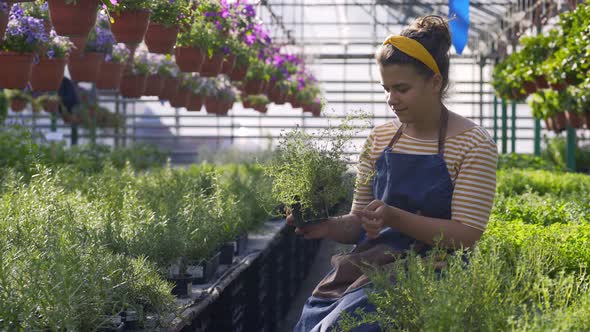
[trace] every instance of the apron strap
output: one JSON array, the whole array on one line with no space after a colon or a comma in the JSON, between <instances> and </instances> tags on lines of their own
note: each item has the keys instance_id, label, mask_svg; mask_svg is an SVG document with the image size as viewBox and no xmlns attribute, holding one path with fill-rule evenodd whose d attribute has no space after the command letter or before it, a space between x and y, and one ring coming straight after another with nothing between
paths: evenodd
<instances>
[{"instance_id":1,"label":"apron strap","mask_svg":"<svg viewBox=\"0 0 590 332\"><path fill-rule=\"evenodd\" d=\"M444 143L446 135L448 122L448 110L444 105L442 106L441 115L439 132L438 143L438 155L444 158ZM388 145L389 148L392 148L393 146L399 139L403 133L407 126L404 122L398 129L395 134L392 138Z\"/></svg>"}]
</instances>

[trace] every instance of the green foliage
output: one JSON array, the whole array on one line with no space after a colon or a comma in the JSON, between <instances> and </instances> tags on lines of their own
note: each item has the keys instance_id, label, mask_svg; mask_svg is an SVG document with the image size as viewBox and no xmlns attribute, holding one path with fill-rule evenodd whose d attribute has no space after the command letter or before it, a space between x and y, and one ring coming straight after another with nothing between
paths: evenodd
<instances>
[{"instance_id":1,"label":"green foliage","mask_svg":"<svg viewBox=\"0 0 590 332\"><path fill-rule=\"evenodd\" d=\"M177 26L181 18L189 16L190 10L190 1L184 0L177 0L173 1L165 0L151 0L152 13L150 17L150 22L164 25L167 27Z\"/></svg>"},{"instance_id":2,"label":"green foliage","mask_svg":"<svg viewBox=\"0 0 590 332\"><path fill-rule=\"evenodd\" d=\"M315 135L309 134L298 128L281 135L274 157L263 166L266 174L273 179L273 186L272 191L274 198L289 210L294 208L294 214L298 223L318 219L324 219L334 214L332 209L338 204L346 201L347 193L354 186L345 175L347 168L347 160L344 154L345 148L354 131L351 125L352 115L336 127L331 126ZM300 208L302 221L298 217Z\"/></svg>"},{"instance_id":3,"label":"green foliage","mask_svg":"<svg viewBox=\"0 0 590 332\"><path fill-rule=\"evenodd\" d=\"M560 167L545 159L529 154L523 154L511 153L507 154L499 154L497 169L531 169L554 170L562 170Z\"/></svg>"},{"instance_id":4,"label":"green foliage","mask_svg":"<svg viewBox=\"0 0 590 332\"><path fill-rule=\"evenodd\" d=\"M349 331L362 324L376 322L385 331L484 331L493 330L542 331L565 330L583 331L588 329L589 280L586 273L590 263L590 209L587 202L590 192L590 177L585 175L538 170L510 168L498 171L498 192L489 225L478 244L466 254L467 264L461 252L445 256L439 248L422 258L412 253L386 267L367 269L375 287L368 297L376 307L377 313L346 314L339 322L338 331Z\"/></svg>"}]
</instances>

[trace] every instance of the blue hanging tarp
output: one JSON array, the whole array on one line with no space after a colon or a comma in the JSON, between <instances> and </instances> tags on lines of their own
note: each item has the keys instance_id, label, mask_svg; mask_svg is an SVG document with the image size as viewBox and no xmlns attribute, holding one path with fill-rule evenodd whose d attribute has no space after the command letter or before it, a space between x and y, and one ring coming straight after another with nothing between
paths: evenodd
<instances>
[{"instance_id":1,"label":"blue hanging tarp","mask_svg":"<svg viewBox=\"0 0 590 332\"><path fill-rule=\"evenodd\" d=\"M462 54L464 48L467 44L468 39L469 21L469 0L449 0L449 17L453 19L450 22L450 26L452 37L452 43L455 49L458 54Z\"/></svg>"}]
</instances>

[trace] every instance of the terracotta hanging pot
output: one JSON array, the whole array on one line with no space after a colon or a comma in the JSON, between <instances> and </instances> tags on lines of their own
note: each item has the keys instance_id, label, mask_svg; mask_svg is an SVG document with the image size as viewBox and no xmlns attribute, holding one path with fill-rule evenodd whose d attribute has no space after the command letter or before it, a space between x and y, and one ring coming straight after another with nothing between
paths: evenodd
<instances>
[{"instance_id":1,"label":"terracotta hanging pot","mask_svg":"<svg viewBox=\"0 0 590 332\"><path fill-rule=\"evenodd\" d=\"M6 13L0 13L0 40L3 40L9 17L8 12L4 12Z\"/></svg>"},{"instance_id":2,"label":"terracotta hanging pot","mask_svg":"<svg viewBox=\"0 0 590 332\"><path fill-rule=\"evenodd\" d=\"M27 100L20 98L16 97L11 99L10 104L11 110L16 113L21 112L25 109L28 103Z\"/></svg>"},{"instance_id":3,"label":"terracotta hanging pot","mask_svg":"<svg viewBox=\"0 0 590 332\"><path fill-rule=\"evenodd\" d=\"M293 109L294 108L301 108L302 106L302 105L298 98L294 95L290 95L290 97L289 101Z\"/></svg>"},{"instance_id":4,"label":"terracotta hanging pot","mask_svg":"<svg viewBox=\"0 0 590 332\"><path fill-rule=\"evenodd\" d=\"M192 93L190 93L188 99L188 103L187 101L186 107L187 111L195 112L199 112L200 111L202 107L204 102L204 98L203 96Z\"/></svg>"},{"instance_id":5,"label":"terracotta hanging pot","mask_svg":"<svg viewBox=\"0 0 590 332\"><path fill-rule=\"evenodd\" d=\"M207 114L220 114L224 111L222 110L223 106L220 100L216 97L207 97L204 102Z\"/></svg>"},{"instance_id":6,"label":"terracotta hanging pot","mask_svg":"<svg viewBox=\"0 0 590 332\"><path fill-rule=\"evenodd\" d=\"M250 95L254 95L259 94L262 92L264 81L260 79L253 79L245 81L242 89L246 94Z\"/></svg>"},{"instance_id":7,"label":"terracotta hanging pot","mask_svg":"<svg viewBox=\"0 0 590 332\"><path fill-rule=\"evenodd\" d=\"M0 88L9 89L25 89L31 77L33 61L33 53L24 53L24 54L13 52L0 52Z\"/></svg>"},{"instance_id":8,"label":"terracotta hanging pot","mask_svg":"<svg viewBox=\"0 0 590 332\"><path fill-rule=\"evenodd\" d=\"M52 113L57 113L59 109L60 100L44 100L42 104L43 109L45 112Z\"/></svg>"},{"instance_id":9,"label":"terracotta hanging pot","mask_svg":"<svg viewBox=\"0 0 590 332\"><path fill-rule=\"evenodd\" d=\"M562 91L567 87L567 83L565 82L558 82L556 83L549 83L550 86L553 90L558 91Z\"/></svg>"},{"instance_id":10,"label":"terracotta hanging pot","mask_svg":"<svg viewBox=\"0 0 590 332\"><path fill-rule=\"evenodd\" d=\"M145 37L144 41L150 53L164 54L168 54L172 52L173 48L176 43L179 30L178 26L166 27L165 25L157 23L149 23Z\"/></svg>"},{"instance_id":11,"label":"terracotta hanging pot","mask_svg":"<svg viewBox=\"0 0 590 332\"><path fill-rule=\"evenodd\" d=\"M103 62L100 67L100 71L96 83L96 88L103 90L119 90L122 78L124 66L123 63L111 62Z\"/></svg>"},{"instance_id":12,"label":"terracotta hanging pot","mask_svg":"<svg viewBox=\"0 0 590 332\"><path fill-rule=\"evenodd\" d=\"M249 66L248 64L239 64L237 62L233 70L229 76L232 81L240 81L244 80L247 74Z\"/></svg>"},{"instance_id":13,"label":"terracotta hanging pot","mask_svg":"<svg viewBox=\"0 0 590 332\"><path fill-rule=\"evenodd\" d=\"M583 127L584 121L581 114L577 112L573 111L566 111L565 113L566 119L570 126L574 128L579 129Z\"/></svg>"},{"instance_id":14,"label":"terracotta hanging pot","mask_svg":"<svg viewBox=\"0 0 590 332\"><path fill-rule=\"evenodd\" d=\"M99 0L78 0L74 3L67 4L65 0L48 0L49 13L52 25L58 35L69 36L77 36L86 39L90 31L96 22Z\"/></svg>"},{"instance_id":15,"label":"terracotta hanging pot","mask_svg":"<svg viewBox=\"0 0 590 332\"><path fill-rule=\"evenodd\" d=\"M260 113L264 113L263 114L267 113L268 109L267 105L265 104L259 104L261 105L256 105L252 108L255 110Z\"/></svg>"},{"instance_id":16,"label":"terracotta hanging pot","mask_svg":"<svg viewBox=\"0 0 590 332\"><path fill-rule=\"evenodd\" d=\"M537 86L538 89L545 89L549 88L549 85L545 77L546 76L540 75L535 78L535 82Z\"/></svg>"},{"instance_id":17,"label":"terracotta hanging pot","mask_svg":"<svg viewBox=\"0 0 590 332\"><path fill-rule=\"evenodd\" d=\"M161 100L169 100L175 97L176 93L177 94L180 83L179 79L173 78L163 78L163 87L159 96L160 101Z\"/></svg>"},{"instance_id":18,"label":"terracotta hanging pot","mask_svg":"<svg viewBox=\"0 0 590 332\"><path fill-rule=\"evenodd\" d=\"M535 82L529 81L530 82L525 82L523 83L523 87L525 90L527 94L531 94L537 91L537 86Z\"/></svg>"},{"instance_id":19,"label":"terracotta hanging pot","mask_svg":"<svg viewBox=\"0 0 590 332\"><path fill-rule=\"evenodd\" d=\"M214 77L220 74L224 60L224 56L220 53L214 53L211 58L206 55L203 64L199 72L201 77Z\"/></svg>"},{"instance_id":20,"label":"terracotta hanging pot","mask_svg":"<svg viewBox=\"0 0 590 332\"><path fill-rule=\"evenodd\" d=\"M200 72L204 59L204 53L201 49L194 47L176 47L175 52L175 59L178 66L182 72Z\"/></svg>"},{"instance_id":21,"label":"terracotta hanging pot","mask_svg":"<svg viewBox=\"0 0 590 332\"><path fill-rule=\"evenodd\" d=\"M112 17L114 21L111 25L111 30L117 42L128 44L138 44L142 42L147 31L149 22L150 12L149 10L126 10L119 13L113 13Z\"/></svg>"},{"instance_id":22,"label":"terracotta hanging pot","mask_svg":"<svg viewBox=\"0 0 590 332\"><path fill-rule=\"evenodd\" d=\"M558 132L562 131L566 129L566 126L567 120L564 112L558 112L552 116L553 123L553 127L554 131Z\"/></svg>"},{"instance_id":23,"label":"terracotta hanging pot","mask_svg":"<svg viewBox=\"0 0 590 332\"><path fill-rule=\"evenodd\" d=\"M32 91L41 92L57 91L61 85L67 60L64 58L57 58L51 59L46 57L42 57L37 64L33 64L30 82L31 88Z\"/></svg>"},{"instance_id":24,"label":"terracotta hanging pot","mask_svg":"<svg viewBox=\"0 0 590 332\"><path fill-rule=\"evenodd\" d=\"M234 69L237 57L233 54L229 54L224 57L224 58L221 71L221 74L230 75Z\"/></svg>"},{"instance_id":25,"label":"terracotta hanging pot","mask_svg":"<svg viewBox=\"0 0 590 332\"><path fill-rule=\"evenodd\" d=\"M105 56L104 53L94 52L90 52L88 53L76 54L72 54L69 59L68 63L68 67L70 74L72 80L78 82L96 82L99 76L100 68Z\"/></svg>"},{"instance_id":26,"label":"terracotta hanging pot","mask_svg":"<svg viewBox=\"0 0 590 332\"><path fill-rule=\"evenodd\" d=\"M174 98L173 98L169 100L170 106L175 108L179 108L186 107L187 104L189 99L190 92L188 89L180 87Z\"/></svg>"},{"instance_id":27,"label":"terracotta hanging pot","mask_svg":"<svg viewBox=\"0 0 590 332\"><path fill-rule=\"evenodd\" d=\"M120 89L120 93L122 97L127 98L135 98L133 99L140 98L144 93L147 79L147 75L141 75L125 74L124 72L121 82Z\"/></svg>"},{"instance_id":28,"label":"terracotta hanging pot","mask_svg":"<svg viewBox=\"0 0 590 332\"><path fill-rule=\"evenodd\" d=\"M590 129L590 111L586 111L584 112L583 112L585 123L586 128L589 129Z\"/></svg>"},{"instance_id":29,"label":"terracotta hanging pot","mask_svg":"<svg viewBox=\"0 0 590 332\"><path fill-rule=\"evenodd\" d=\"M152 74L147 77L146 86L144 93L144 96L158 96L161 94L164 82L160 75L156 74Z\"/></svg>"},{"instance_id":30,"label":"terracotta hanging pot","mask_svg":"<svg viewBox=\"0 0 590 332\"><path fill-rule=\"evenodd\" d=\"M552 118L550 117L544 119L546 129L549 130L553 130L553 125Z\"/></svg>"},{"instance_id":31,"label":"terracotta hanging pot","mask_svg":"<svg viewBox=\"0 0 590 332\"><path fill-rule=\"evenodd\" d=\"M285 99L286 91L281 90L275 83L274 89L270 90L268 94L269 100L278 105L283 104L285 103Z\"/></svg>"}]
</instances>

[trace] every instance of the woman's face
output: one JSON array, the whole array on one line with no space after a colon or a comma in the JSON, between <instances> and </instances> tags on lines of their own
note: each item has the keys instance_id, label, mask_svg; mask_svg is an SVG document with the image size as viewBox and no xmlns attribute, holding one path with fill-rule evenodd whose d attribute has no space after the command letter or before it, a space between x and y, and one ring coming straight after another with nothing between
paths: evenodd
<instances>
[{"instance_id":1,"label":"woman's face","mask_svg":"<svg viewBox=\"0 0 590 332\"><path fill-rule=\"evenodd\" d=\"M435 75L431 78L425 80L412 65L399 65L395 64L391 65L380 66L380 70L382 79L382 85L385 90L386 100L389 106L394 112L402 123L414 123L423 121L432 118L436 110L436 106L440 103L440 91L442 83L442 79L439 75Z\"/></svg>"}]
</instances>

